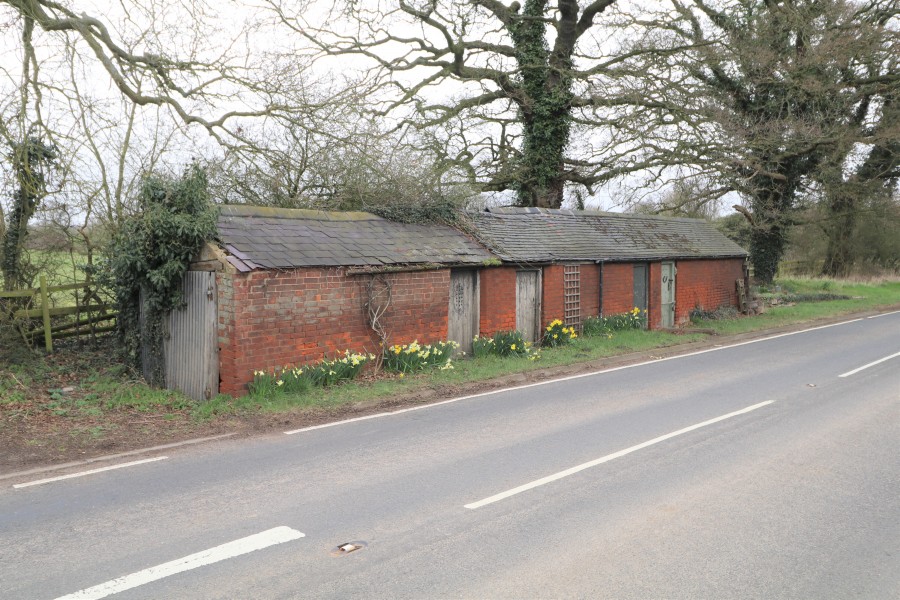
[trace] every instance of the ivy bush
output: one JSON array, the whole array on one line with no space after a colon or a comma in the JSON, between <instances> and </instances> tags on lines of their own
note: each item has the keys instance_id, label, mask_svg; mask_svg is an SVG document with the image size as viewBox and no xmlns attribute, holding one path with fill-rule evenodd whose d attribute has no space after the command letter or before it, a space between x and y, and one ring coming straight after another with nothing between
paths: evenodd
<instances>
[{"instance_id":1,"label":"ivy bush","mask_svg":"<svg viewBox=\"0 0 900 600\"><path fill-rule=\"evenodd\" d=\"M142 344L146 344L154 360L149 382L161 385L163 377L162 366L163 320L166 314L182 305L181 281L191 259L205 243L215 237L217 209L210 203L206 173L194 163L178 178L153 173L143 180L139 194L140 212L125 222L107 249L107 263L119 313L118 326L127 357L136 363L140 361ZM144 295L144 328L142 336L140 322L141 290Z\"/></svg>"}]
</instances>

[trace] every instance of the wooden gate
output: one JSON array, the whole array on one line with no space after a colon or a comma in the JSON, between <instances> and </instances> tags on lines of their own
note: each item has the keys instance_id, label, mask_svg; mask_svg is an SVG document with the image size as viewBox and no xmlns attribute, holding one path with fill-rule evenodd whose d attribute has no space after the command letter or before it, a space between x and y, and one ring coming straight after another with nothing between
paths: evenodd
<instances>
[{"instance_id":1,"label":"wooden gate","mask_svg":"<svg viewBox=\"0 0 900 600\"><path fill-rule=\"evenodd\" d=\"M185 275L183 281L183 295L186 306L170 313L165 324L167 333L164 340L162 361L166 388L178 390L197 400L209 399L218 393L219 368L217 337L217 290L214 272L189 271ZM144 347L142 354L144 375L148 378L153 370L151 353Z\"/></svg>"},{"instance_id":2,"label":"wooden gate","mask_svg":"<svg viewBox=\"0 0 900 600\"><path fill-rule=\"evenodd\" d=\"M478 273L474 270L451 270L449 307L448 314L448 339L459 343L461 351L471 354L473 345L473 338L478 334L479 308L478 281Z\"/></svg>"},{"instance_id":3,"label":"wooden gate","mask_svg":"<svg viewBox=\"0 0 900 600\"><path fill-rule=\"evenodd\" d=\"M519 270L516 275L516 329L523 334L524 339L535 343L539 341L540 332L540 324L541 272L537 270Z\"/></svg>"}]
</instances>

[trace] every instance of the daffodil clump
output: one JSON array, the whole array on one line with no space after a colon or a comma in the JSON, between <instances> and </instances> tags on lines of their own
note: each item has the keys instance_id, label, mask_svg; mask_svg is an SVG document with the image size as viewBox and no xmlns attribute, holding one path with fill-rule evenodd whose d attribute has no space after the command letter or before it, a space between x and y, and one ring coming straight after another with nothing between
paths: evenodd
<instances>
[{"instance_id":1,"label":"daffodil clump","mask_svg":"<svg viewBox=\"0 0 900 600\"><path fill-rule=\"evenodd\" d=\"M442 370L453 369L451 357L454 352L460 345L453 341L439 342L432 344L420 345L416 339L409 344L395 345L386 348L383 359L382 365L385 370L400 373L401 375L431 368L438 368Z\"/></svg>"},{"instance_id":2,"label":"daffodil clump","mask_svg":"<svg viewBox=\"0 0 900 600\"><path fill-rule=\"evenodd\" d=\"M539 358L539 354L530 342L525 341L521 332L517 331L500 331L489 337L482 337L476 336L473 340L473 355L477 358L489 355L508 356L526 356L533 361Z\"/></svg>"},{"instance_id":3,"label":"daffodil clump","mask_svg":"<svg viewBox=\"0 0 900 600\"><path fill-rule=\"evenodd\" d=\"M554 319L545 329L542 345L552 347L554 347L567 344L577 338L578 334L573 326L566 327L563 321L559 319Z\"/></svg>"},{"instance_id":4,"label":"daffodil clump","mask_svg":"<svg viewBox=\"0 0 900 600\"><path fill-rule=\"evenodd\" d=\"M605 317L594 317L585 319L583 326L583 333L588 336L601 336L612 337L612 332L633 329L642 329L646 327L647 317L647 311L636 307L625 313L612 315Z\"/></svg>"},{"instance_id":5,"label":"daffodil clump","mask_svg":"<svg viewBox=\"0 0 900 600\"><path fill-rule=\"evenodd\" d=\"M254 371L254 379L249 385L250 394L256 396L267 396L277 393L303 393L315 386L329 386L344 380L353 380L359 373L365 364L375 359L375 355L352 353L348 350L336 358L330 360L326 359L303 367L296 367L286 366L280 369L273 369L269 371Z\"/></svg>"}]
</instances>

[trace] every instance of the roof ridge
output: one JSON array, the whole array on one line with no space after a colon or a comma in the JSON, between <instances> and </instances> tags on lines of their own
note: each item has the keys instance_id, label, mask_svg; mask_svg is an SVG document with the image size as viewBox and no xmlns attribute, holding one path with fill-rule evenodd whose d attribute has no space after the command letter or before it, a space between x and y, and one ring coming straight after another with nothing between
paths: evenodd
<instances>
[{"instance_id":1,"label":"roof ridge","mask_svg":"<svg viewBox=\"0 0 900 600\"><path fill-rule=\"evenodd\" d=\"M382 221L386 219L372 213L360 211L327 211L319 209L268 207L249 205L220 205L220 216L252 217L282 219L297 219L327 221Z\"/></svg>"},{"instance_id":2,"label":"roof ridge","mask_svg":"<svg viewBox=\"0 0 900 600\"><path fill-rule=\"evenodd\" d=\"M617 212L594 210L560 209L537 207L520 207L504 206L502 207L488 207L481 211L494 215L519 215L572 216L625 218L636 219L647 219L667 221L680 221L712 223L706 219L690 217Z\"/></svg>"}]
</instances>

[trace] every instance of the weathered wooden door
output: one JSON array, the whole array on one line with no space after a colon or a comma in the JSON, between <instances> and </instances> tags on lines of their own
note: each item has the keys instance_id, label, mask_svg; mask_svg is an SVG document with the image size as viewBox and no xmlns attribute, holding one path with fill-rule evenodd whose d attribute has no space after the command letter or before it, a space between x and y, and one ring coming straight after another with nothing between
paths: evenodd
<instances>
[{"instance_id":1,"label":"weathered wooden door","mask_svg":"<svg viewBox=\"0 0 900 600\"><path fill-rule=\"evenodd\" d=\"M674 327L675 321L675 295L676 289L675 285L676 273L676 269L673 262L663 262L661 269L662 276L661 287L661 324L663 328L669 328Z\"/></svg>"},{"instance_id":2,"label":"weathered wooden door","mask_svg":"<svg viewBox=\"0 0 900 600\"><path fill-rule=\"evenodd\" d=\"M539 341L540 325L541 272L537 270L519 270L516 275L516 329L523 334L525 340L535 342Z\"/></svg>"},{"instance_id":3,"label":"weathered wooden door","mask_svg":"<svg viewBox=\"0 0 900 600\"><path fill-rule=\"evenodd\" d=\"M449 310L448 315L448 339L457 342L461 350L467 353L472 353L473 339L478 333L479 306L478 289L478 273L474 270L451 270Z\"/></svg>"},{"instance_id":4,"label":"weathered wooden door","mask_svg":"<svg viewBox=\"0 0 900 600\"><path fill-rule=\"evenodd\" d=\"M639 263L634 265L633 272L633 306L645 311L648 309L648 265L645 263Z\"/></svg>"},{"instance_id":5,"label":"weathered wooden door","mask_svg":"<svg viewBox=\"0 0 900 600\"><path fill-rule=\"evenodd\" d=\"M215 272L186 272L183 282L184 308L170 312L168 320L168 334L164 342L165 377L167 389L176 389L197 400L209 399L218 393L219 369L217 335L217 297Z\"/></svg>"}]
</instances>

